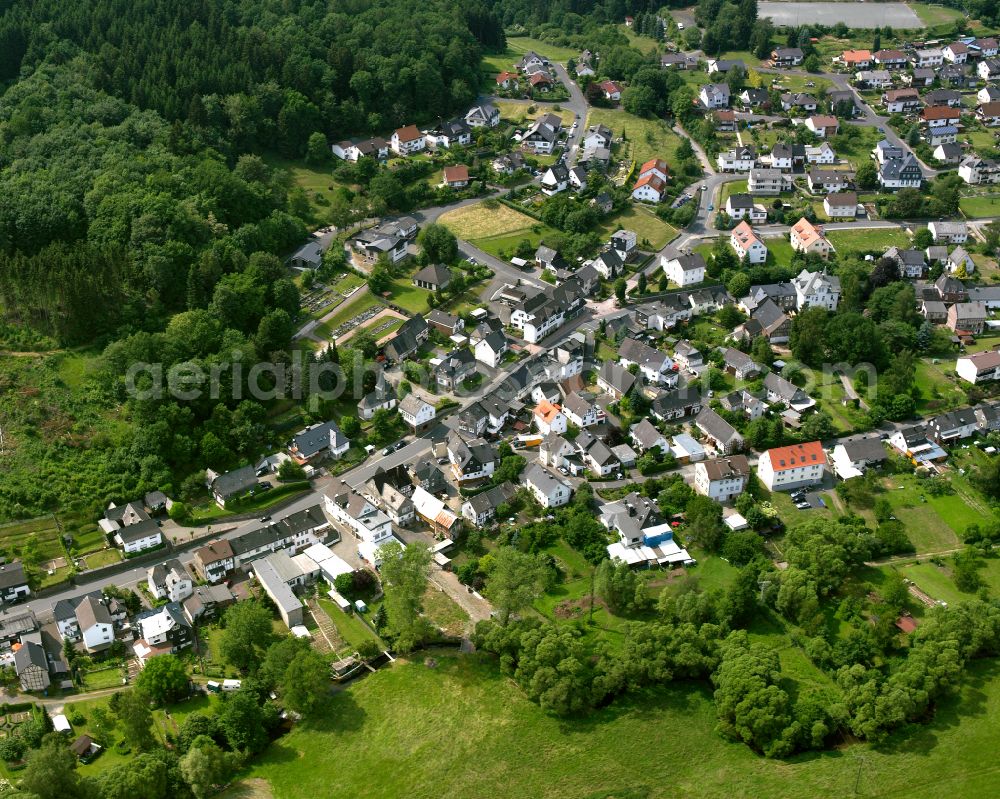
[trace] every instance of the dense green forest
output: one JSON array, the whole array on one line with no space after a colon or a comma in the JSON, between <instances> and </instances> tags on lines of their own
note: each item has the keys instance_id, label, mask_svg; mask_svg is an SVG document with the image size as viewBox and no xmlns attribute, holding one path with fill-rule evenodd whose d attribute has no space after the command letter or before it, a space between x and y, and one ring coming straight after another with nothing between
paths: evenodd
<instances>
[{"instance_id":1,"label":"dense green forest","mask_svg":"<svg viewBox=\"0 0 1000 799\"><path fill-rule=\"evenodd\" d=\"M28 3L0 1L0 82L12 80L47 57L70 54L77 48L93 55L96 87L144 109L154 109L170 121L180 119L227 133L238 150L277 143L292 152L302 149L312 131L337 131L343 134L392 127L460 110L474 99L476 86L468 77L477 74L481 47L503 47L503 31L483 5L439 0L417 4L360 0L332 3L321 0L197 0L180 4L163 0L86 0L71 4L53 0Z\"/></svg>"}]
</instances>

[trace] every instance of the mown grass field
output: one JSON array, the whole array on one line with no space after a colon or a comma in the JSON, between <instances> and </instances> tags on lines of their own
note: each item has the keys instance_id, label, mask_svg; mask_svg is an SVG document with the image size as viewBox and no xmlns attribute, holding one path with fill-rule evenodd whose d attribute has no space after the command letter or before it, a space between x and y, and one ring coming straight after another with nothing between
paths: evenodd
<instances>
[{"instance_id":1,"label":"mown grass field","mask_svg":"<svg viewBox=\"0 0 1000 799\"><path fill-rule=\"evenodd\" d=\"M959 20L964 20L964 15L960 9L950 8L938 4L908 3L909 6L916 14L924 24L931 28L941 25L950 25Z\"/></svg>"},{"instance_id":2,"label":"mown grass field","mask_svg":"<svg viewBox=\"0 0 1000 799\"><path fill-rule=\"evenodd\" d=\"M528 101L516 101L499 99L494 102L501 114L501 118L522 126L525 122L546 114L555 114L560 117L564 125L571 125L574 119L574 114L564 109L557 110L550 104L541 103L535 104ZM535 111L528 111L533 107Z\"/></svg>"},{"instance_id":3,"label":"mown grass field","mask_svg":"<svg viewBox=\"0 0 1000 799\"><path fill-rule=\"evenodd\" d=\"M577 57L581 51L576 49L557 45L542 40L529 37L508 37L508 51L514 52L520 56L532 50L542 57L564 64L568 59Z\"/></svg>"},{"instance_id":4,"label":"mown grass field","mask_svg":"<svg viewBox=\"0 0 1000 799\"><path fill-rule=\"evenodd\" d=\"M618 157L628 157L640 164L652 158L659 157L665 159L671 168L676 164L676 151L682 140L663 120L641 118L620 110L591 108L587 121L588 126L602 124L610 128L617 139L624 132L626 140Z\"/></svg>"},{"instance_id":5,"label":"mown grass field","mask_svg":"<svg viewBox=\"0 0 1000 799\"><path fill-rule=\"evenodd\" d=\"M911 238L902 229L856 229L854 230L832 230L827 233L827 237L841 256L851 252L858 253L877 252L881 254L885 249L894 246L905 248L910 246Z\"/></svg>"},{"instance_id":6,"label":"mown grass field","mask_svg":"<svg viewBox=\"0 0 1000 799\"><path fill-rule=\"evenodd\" d=\"M499 203L494 207L486 207L484 203L478 203L447 212L440 217L438 222L446 226L460 239L469 240L511 234L519 231L526 230L539 223L531 217L507 206Z\"/></svg>"},{"instance_id":7,"label":"mown grass field","mask_svg":"<svg viewBox=\"0 0 1000 799\"><path fill-rule=\"evenodd\" d=\"M1000 216L1000 194L988 195L972 197L965 197L961 198L959 203L960 209L965 216L971 218L976 218Z\"/></svg>"},{"instance_id":8,"label":"mown grass field","mask_svg":"<svg viewBox=\"0 0 1000 799\"><path fill-rule=\"evenodd\" d=\"M995 720L1000 712L1000 667L991 662L976 663L958 693L940 703L932 723L905 729L879 748L857 745L783 761L760 758L743 745L726 742L714 732L715 714L709 687L677 683L621 700L585 719L564 721L546 715L498 672L492 660L434 652L435 667L425 666L423 656L382 671L333 696L329 713L314 723L302 724L272 746L247 775L268 780L276 799L296 799L303 796L429 797L454 796L496 797L527 796L543 799L645 799L772 796L787 799L852 796L927 799L949 796L977 799L996 795ZM782 651L783 664L798 673L799 657L791 648Z\"/></svg>"},{"instance_id":9,"label":"mown grass field","mask_svg":"<svg viewBox=\"0 0 1000 799\"><path fill-rule=\"evenodd\" d=\"M640 245L643 249L660 250L679 233L676 228L660 219L649 209L639 206L632 206L624 211L614 216L602 225L602 236L606 237L621 229L631 230L637 233ZM648 240L648 245L641 243Z\"/></svg>"}]
</instances>

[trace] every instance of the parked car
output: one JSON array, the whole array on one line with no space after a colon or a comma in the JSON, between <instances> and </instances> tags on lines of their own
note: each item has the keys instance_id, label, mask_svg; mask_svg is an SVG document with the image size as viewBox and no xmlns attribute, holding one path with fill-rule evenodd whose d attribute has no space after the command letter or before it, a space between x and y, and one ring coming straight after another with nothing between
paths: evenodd
<instances>
[{"instance_id":1,"label":"parked car","mask_svg":"<svg viewBox=\"0 0 1000 799\"><path fill-rule=\"evenodd\" d=\"M269 515L265 515L261 517L260 517L259 521L263 523L263 522L267 522L271 520L271 516Z\"/></svg>"}]
</instances>

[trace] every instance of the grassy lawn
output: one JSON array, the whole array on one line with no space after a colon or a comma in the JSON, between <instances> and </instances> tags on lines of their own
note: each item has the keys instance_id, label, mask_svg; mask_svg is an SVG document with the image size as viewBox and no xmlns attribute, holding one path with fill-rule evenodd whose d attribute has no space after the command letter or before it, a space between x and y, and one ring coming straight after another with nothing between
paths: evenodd
<instances>
[{"instance_id":1,"label":"grassy lawn","mask_svg":"<svg viewBox=\"0 0 1000 799\"><path fill-rule=\"evenodd\" d=\"M638 236L640 246L644 249L658 250L662 248L678 234L677 228L661 220L647 208L636 206L632 206L603 223L602 232L602 238L609 236L620 229L633 230Z\"/></svg>"},{"instance_id":2,"label":"grassy lawn","mask_svg":"<svg viewBox=\"0 0 1000 799\"><path fill-rule=\"evenodd\" d=\"M840 159L850 161L855 169L863 163L869 160L872 149L883 137L875 127L846 126L841 128L842 132L830 139L830 144Z\"/></svg>"},{"instance_id":3,"label":"grassy lawn","mask_svg":"<svg viewBox=\"0 0 1000 799\"><path fill-rule=\"evenodd\" d=\"M676 683L628 697L584 719L568 722L549 716L527 700L490 660L435 652L435 668L425 666L422 658L382 670L332 697L329 714L296 728L271 746L247 775L267 779L277 799L306 796L427 797L454 796L496 797L527 796L549 799L664 799L668 797L783 797L906 796L911 799L951 796L973 799L995 796L995 720L1000 712L1000 684L995 663L975 662L962 689L938 704L936 718L928 724L906 728L879 748L858 745L782 760L761 758L743 745L723 741L714 731L716 719L709 686ZM796 677L808 678L799 654L783 649L782 662ZM635 741L655 742L657 755L636 768ZM387 753L392 753L393 768L385 768Z\"/></svg>"},{"instance_id":4,"label":"grassy lawn","mask_svg":"<svg viewBox=\"0 0 1000 799\"><path fill-rule=\"evenodd\" d=\"M954 530L943 519L934 506L934 498L928 496L918 488L912 475L898 475L891 478L888 482L889 487L884 496L892 504L894 516L905 525L907 535L919 554L936 552L960 546L960 541Z\"/></svg>"},{"instance_id":5,"label":"grassy lawn","mask_svg":"<svg viewBox=\"0 0 1000 799\"><path fill-rule=\"evenodd\" d=\"M536 248L547 236L556 235L558 231L538 222L535 228L526 229L515 233L469 240L474 246L490 254L507 260L514 252L520 242L526 239L531 243L532 248Z\"/></svg>"},{"instance_id":6,"label":"grassy lawn","mask_svg":"<svg viewBox=\"0 0 1000 799\"><path fill-rule=\"evenodd\" d=\"M507 38L508 46L508 51L517 54L523 54L531 50L543 57L556 62L565 63L568 59L579 57L580 50L561 46L530 37L511 37Z\"/></svg>"},{"instance_id":7,"label":"grassy lawn","mask_svg":"<svg viewBox=\"0 0 1000 799\"><path fill-rule=\"evenodd\" d=\"M340 635L351 647L356 648L366 641L374 640L381 645L380 639L356 616L346 613L330 600L322 596L318 600L321 607L325 610L336 627Z\"/></svg>"},{"instance_id":8,"label":"grassy lawn","mask_svg":"<svg viewBox=\"0 0 1000 799\"><path fill-rule=\"evenodd\" d=\"M428 311L427 298L431 292L413 285L411 278L407 277L393 279L391 285L391 302L412 313L424 313Z\"/></svg>"},{"instance_id":9,"label":"grassy lawn","mask_svg":"<svg viewBox=\"0 0 1000 799\"><path fill-rule=\"evenodd\" d=\"M756 67L761 65L761 60L753 53L749 51L727 51L720 56L721 59L736 60L741 60L745 63L747 67Z\"/></svg>"},{"instance_id":10,"label":"grassy lawn","mask_svg":"<svg viewBox=\"0 0 1000 799\"><path fill-rule=\"evenodd\" d=\"M653 39L649 37L636 35L631 28L621 23L617 28L629 41L630 46L646 54L655 52L659 44Z\"/></svg>"},{"instance_id":11,"label":"grassy lawn","mask_svg":"<svg viewBox=\"0 0 1000 799\"><path fill-rule=\"evenodd\" d=\"M966 403L966 394L954 381L946 376L944 369L952 371L955 363L949 357L939 363L935 364L932 359L923 359L917 362L915 382L920 392L920 396L916 403L918 413L925 414L930 412L950 409Z\"/></svg>"},{"instance_id":12,"label":"grassy lawn","mask_svg":"<svg viewBox=\"0 0 1000 799\"><path fill-rule=\"evenodd\" d=\"M86 568L91 569L105 566L120 562L122 559L122 554L118 549L109 547L105 549L84 554L80 556L86 563Z\"/></svg>"},{"instance_id":13,"label":"grassy lawn","mask_svg":"<svg viewBox=\"0 0 1000 799\"><path fill-rule=\"evenodd\" d=\"M423 597L424 615L447 634L456 637L463 635L468 630L470 618L467 612L441 590L432 585L428 585Z\"/></svg>"},{"instance_id":14,"label":"grassy lawn","mask_svg":"<svg viewBox=\"0 0 1000 799\"><path fill-rule=\"evenodd\" d=\"M284 170L289 173L296 184L305 191L310 203L314 218L319 224L328 221L328 208L339 187L332 176L332 165L323 167L315 167L308 165L303 161L291 160L273 154L265 157L265 161L271 168ZM316 198L322 198L318 203Z\"/></svg>"},{"instance_id":15,"label":"grassy lawn","mask_svg":"<svg viewBox=\"0 0 1000 799\"><path fill-rule=\"evenodd\" d=\"M966 217L975 218L996 216L1000 215L1000 194L990 195L971 197L964 197L960 199L960 209Z\"/></svg>"},{"instance_id":16,"label":"grassy lawn","mask_svg":"<svg viewBox=\"0 0 1000 799\"><path fill-rule=\"evenodd\" d=\"M500 112L503 119L509 120L519 125L546 114L555 114L560 117L564 125L571 125L574 119L573 112L563 109L555 110L551 104L534 104L534 112L529 111L533 104L528 101L515 101L499 99L494 102ZM542 158L537 159L542 162Z\"/></svg>"},{"instance_id":17,"label":"grassy lawn","mask_svg":"<svg viewBox=\"0 0 1000 799\"><path fill-rule=\"evenodd\" d=\"M468 240L505 235L528 229L539 223L531 217L503 204L497 203L495 207L489 208L483 203L467 206L443 214L438 221L450 229L457 238Z\"/></svg>"},{"instance_id":18,"label":"grassy lawn","mask_svg":"<svg viewBox=\"0 0 1000 799\"><path fill-rule=\"evenodd\" d=\"M931 27L942 25L950 25L958 20L963 20L965 15L958 9L950 8L940 5L933 5L921 3L908 3L909 6L926 26Z\"/></svg>"},{"instance_id":19,"label":"grassy lawn","mask_svg":"<svg viewBox=\"0 0 1000 799\"><path fill-rule=\"evenodd\" d=\"M117 664L111 667L93 671L88 671L85 676L84 681L85 689L89 691L123 686L123 677L120 665Z\"/></svg>"},{"instance_id":20,"label":"grassy lawn","mask_svg":"<svg viewBox=\"0 0 1000 799\"><path fill-rule=\"evenodd\" d=\"M591 108L587 121L588 125L602 124L610 128L617 138L624 131L626 139L621 155L629 157L640 164L654 157L664 158L670 166L676 163L676 151L682 140L663 120L641 118L620 110Z\"/></svg>"},{"instance_id":21,"label":"grassy lawn","mask_svg":"<svg viewBox=\"0 0 1000 799\"><path fill-rule=\"evenodd\" d=\"M841 256L851 252L859 253L874 252L880 253L892 246L904 248L909 246L911 239L902 229L858 229L856 230L832 230L828 232L827 237Z\"/></svg>"},{"instance_id":22,"label":"grassy lawn","mask_svg":"<svg viewBox=\"0 0 1000 799\"><path fill-rule=\"evenodd\" d=\"M794 252L788 239L783 236L768 237L764 238L764 242L775 263L782 266L788 266L791 262Z\"/></svg>"}]
</instances>

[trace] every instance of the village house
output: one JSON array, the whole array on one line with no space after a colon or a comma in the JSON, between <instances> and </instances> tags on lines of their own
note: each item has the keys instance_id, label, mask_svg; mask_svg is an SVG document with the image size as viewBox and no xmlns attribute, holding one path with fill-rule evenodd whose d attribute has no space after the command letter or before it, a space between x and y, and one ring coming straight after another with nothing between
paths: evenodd
<instances>
[{"instance_id":1,"label":"village house","mask_svg":"<svg viewBox=\"0 0 1000 799\"><path fill-rule=\"evenodd\" d=\"M962 42L955 42L945 46L942 50L943 59L951 63L956 63L960 64L966 62L968 58L969 50L968 46Z\"/></svg>"},{"instance_id":2,"label":"village house","mask_svg":"<svg viewBox=\"0 0 1000 799\"><path fill-rule=\"evenodd\" d=\"M332 152L339 159L356 163L360 158L369 157L381 161L389 158L390 144L383 139L376 137L360 141L344 141L331 145Z\"/></svg>"},{"instance_id":3,"label":"village house","mask_svg":"<svg viewBox=\"0 0 1000 799\"><path fill-rule=\"evenodd\" d=\"M732 455L727 457L717 458L696 463L694 471L694 488L699 493L721 503L728 502L742 494L749 481L751 470L748 460L745 455Z\"/></svg>"},{"instance_id":4,"label":"village house","mask_svg":"<svg viewBox=\"0 0 1000 799\"><path fill-rule=\"evenodd\" d=\"M625 338L619 346L619 363L627 368L634 365L638 366L639 372L647 382L657 384L665 384L668 388L677 384L677 370L672 360L667 354L633 338Z\"/></svg>"},{"instance_id":5,"label":"village house","mask_svg":"<svg viewBox=\"0 0 1000 799\"><path fill-rule=\"evenodd\" d=\"M932 221L926 226L931 233L933 240L937 243L943 243L960 244L966 242L968 238L968 228L965 222L961 221Z\"/></svg>"},{"instance_id":6,"label":"village house","mask_svg":"<svg viewBox=\"0 0 1000 799\"><path fill-rule=\"evenodd\" d=\"M730 89L727 83L712 83L703 85L700 89L698 96L705 109L712 110L722 108L727 108L730 104Z\"/></svg>"},{"instance_id":7,"label":"village house","mask_svg":"<svg viewBox=\"0 0 1000 799\"><path fill-rule=\"evenodd\" d=\"M802 64L804 57L803 51L799 48L795 47L781 47L773 49L770 55L771 65L778 68L783 68Z\"/></svg>"},{"instance_id":8,"label":"village house","mask_svg":"<svg viewBox=\"0 0 1000 799\"><path fill-rule=\"evenodd\" d=\"M756 149L748 144L718 154L716 159L717 167L720 172L749 172L756 166L758 159Z\"/></svg>"},{"instance_id":9,"label":"village house","mask_svg":"<svg viewBox=\"0 0 1000 799\"><path fill-rule=\"evenodd\" d=\"M383 370L379 370L378 375L374 389L363 397L357 405L358 414L361 419L368 420L372 419L377 410L391 410L396 407L398 403L396 391L392 385L385 377Z\"/></svg>"},{"instance_id":10,"label":"village house","mask_svg":"<svg viewBox=\"0 0 1000 799\"><path fill-rule=\"evenodd\" d=\"M472 351L464 347L454 350L441 358L440 362L434 367L435 380L438 386L447 391L454 391L465 381L477 373L476 360Z\"/></svg>"},{"instance_id":11,"label":"village house","mask_svg":"<svg viewBox=\"0 0 1000 799\"><path fill-rule=\"evenodd\" d=\"M841 192L831 192L824 199L823 205L825 214L832 219L842 218L847 219L853 219L856 217L858 204L858 196L856 192L852 191L845 191Z\"/></svg>"},{"instance_id":12,"label":"village house","mask_svg":"<svg viewBox=\"0 0 1000 799\"><path fill-rule=\"evenodd\" d=\"M873 63L881 68L892 70L905 68L908 64L908 59L905 53L899 50L891 49L882 49L873 53Z\"/></svg>"},{"instance_id":13,"label":"village house","mask_svg":"<svg viewBox=\"0 0 1000 799\"><path fill-rule=\"evenodd\" d=\"M796 293L796 310L800 311L807 307L823 307L831 311L836 311L839 303L841 285L839 277L835 275L829 275L824 272L811 272L804 269L791 281Z\"/></svg>"},{"instance_id":14,"label":"village house","mask_svg":"<svg viewBox=\"0 0 1000 799\"><path fill-rule=\"evenodd\" d=\"M872 56L870 50L862 49L857 50L844 50L839 59L840 63L850 70L867 69L872 63Z\"/></svg>"},{"instance_id":15,"label":"village house","mask_svg":"<svg viewBox=\"0 0 1000 799\"><path fill-rule=\"evenodd\" d=\"M828 115L815 115L808 118L805 123L806 128L821 138L828 138L837 134L839 130L839 123L836 117Z\"/></svg>"},{"instance_id":16,"label":"village house","mask_svg":"<svg viewBox=\"0 0 1000 799\"><path fill-rule=\"evenodd\" d=\"M748 189L752 195L765 195L772 196L777 195L789 188L789 180L781 170L772 168L753 168L749 170Z\"/></svg>"},{"instance_id":17,"label":"village house","mask_svg":"<svg viewBox=\"0 0 1000 799\"><path fill-rule=\"evenodd\" d=\"M490 488L466 500L461 507L462 516L472 525L477 528L481 528L488 524L496 517L498 508L509 503L514 496L515 488L508 480L501 484Z\"/></svg>"},{"instance_id":18,"label":"village house","mask_svg":"<svg viewBox=\"0 0 1000 799\"><path fill-rule=\"evenodd\" d=\"M765 222L767 218L767 210L763 205L755 204L751 195L747 194L732 194L727 197L725 208L726 213L734 220L741 220L745 218L752 224Z\"/></svg>"},{"instance_id":19,"label":"village house","mask_svg":"<svg viewBox=\"0 0 1000 799\"><path fill-rule=\"evenodd\" d=\"M425 137L415 125L408 125L393 132L391 139L391 147L394 152L401 156L406 156L424 150L426 146L426 141Z\"/></svg>"},{"instance_id":20,"label":"village house","mask_svg":"<svg viewBox=\"0 0 1000 799\"><path fill-rule=\"evenodd\" d=\"M288 452L294 461L302 465L316 463L327 458L338 459L346 453L350 446L350 441L342 432L336 422L331 420L323 423L317 423L295 434L288 445Z\"/></svg>"},{"instance_id":21,"label":"village house","mask_svg":"<svg viewBox=\"0 0 1000 799\"><path fill-rule=\"evenodd\" d=\"M434 406L419 397L415 393L410 393L399 403L399 411L403 421L417 433L425 431L436 418L436 410Z\"/></svg>"},{"instance_id":22,"label":"village house","mask_svg":"<svg viewBox=\"0 0 1000 799\"><path fill-rule=\"evenodd\" d=\"M495 449L483 439L472 439L467 441L453 432L448 438L447 447L447 456L450 463L453 475L457 483L479 480L492 476L498 461Z\"/></svg>"},{"instance_id":23,"label":"village house","mask_svg":"<svg viewBox=\"0 0 1000 799\"><path fill-rule=\"evenodd\" d=\"M888 157L881 164L878 174L878 179L882 188L893 190L904 188L920 188L923 181L923 173L913 154L907 153L899 157Z\"/></svg>"},{"instance_id":24,"label":"village house","mask_svg":"<svg viewBox=\"0 0 1000 799\"><path fill-rule=\"evenodd\" d=\"M572 493L572 489L570 485L559 478L548 469L538 464L531 464L523 475L525 485L542 507L547 508L558 507L569 503Z\"/></svg>"},{"instance_id":25,"label":"village house","mask_svg":"<svg viewBox=\"0 0 1000 799\"><path fill-rule=\"evenodd\" d=\"M647 418L643 418L639 422L632 425L629 432L630 438L637 447L643 452L656 448L660 449L663 454L669 451L669 445L666 438Z\"/></svg>"},{"instance_id":26,"label":"village house","mask_svg":"<svg viewBox=\"0 0 1000 799\"><path fill-rule=\"evenodd\" d=\"M474 106L466 113L465 120L466 124L472 128L487 127L491 128L496 127L500 124L500 111L496 106L490 103Z\"/></svg>"},{"instance_id":27,"label":"village house","mask_svg":"<svg viewBox=\"0 0 1000 799\"><path fill-rule=\"evenodd\" d=\"M743 438L737 430L712 409L705 407L699 412L695 420L695 425L702 434L710 440L719 453L726 455L732 454L743 448Z\"/></svg>"},{"instance_id":28,"label":"village house","mask_svg":"<svg viewBox=\"0 0 1000 799\"><path fill-rule=\"evenodd\" d=\"M171 602L181 602L193 593L193 581L184 566L176 559L172 559L163 563L150 567L147 571L147 585L151 595L156 599L167 599Z\"/></svg>"},{"instance_id":29,"label":"village house","mask_svg":"<svg viewBox=\"0 0 1000 799\"><path fill-rule=\"evenodd\" d=\"M624 366L612 361L603 361L596 383L600 389L616 400L628 393L636 383L636 377L629 372Z\"/></svg>"},{"instance_id":30,"label":"village house","mask_svg":"<svg viewBox=\"0 0 1000 799\"><path fill-rule=\"evenodd\" d=\"M0 564L0 603L7 605L15 603L31 595L31 589L21 561L13 561L8 563Z\"/></svg>"},{"instance_id":31,"label":"village house","mask_svg":"<svg viewBox=\"0 0 1000 799\"><path fill-rule=\"evenodd\" d=\"M810 222L806 218L802 218L790 228L790 241L793 251L817 255L825 260L835 250L824 234L823 227Z\"/></svg>"},{"instance_id":32,"label":"village house","mask_svg":"<svg viewBox=\"0 0 1000 799\"><path fill-rule=\"evenodd\" d=\"M886 70L862 70L855 73L855 82L861 89L878 90L888 88L892 86L892 75Z\"/></svg>"},{"instance_id":33,"label":"village house","mask_svg":"<svg viewBox=\"0 0 1000 799\"><path fill-rule=\"evenodd\" d=\"M958 376L969 383L976 384L1000 379L1000 351L992 350L961 356L957 359L955 371Z\"/></svg>"},{"instance_id":34,"label":"village house","mask_svg":"<svg viewBox=\"0 0 1000 799\"><path fill-rule=\"evenodd\" d=\"M752 264L761 264L766 262L768 254L767 248L760 236L755 232L748 222L744 220L731 232L730 245L741 260L745 258Z\"/></svg>"},{"instance_id":35,"label":"village house","mask_svg":"<svg viewBox=\"0 0 1000 799\"><path fill-rule=\"evenodd\" d=\"M916 88L902 88L885 91L882 95L882 102L885 107L887 113L891 114L898 113L905 113L920 108L922 104L919 93Z\"/></svg>"},{"instance_id":36,"label":"village house","mask_svg":"<svg viewBox=\"0 0 1000 799\"><path fill-rule=\"evenodd\" d=\"M958 335L978 335L982 333L987 319L987 312L984 303L978 302L960 302L950 306L947 311L946 326Z\"/></svg>"},{"instance_id":37,"label":"village house","mask_svg":"<svg viewBox=\"0 0 1000 799\"><path fill-rule=\"evenodd\" d=\"M757 471L758 477L769 491L786 491L819 483L822 479L826 462L826 456L820 441L816 441L789 446L773 448L763 453L758 462Z\"/></svg>"},{"instance_id":38,"label":"village house","mask_svg":"<svg viewBox=\"0 0 1000 799\"><path fill-rule=\"evenodd\" d=\"M707 267L703 257L699 252L694 254L683 255L670 259L665 256L661 256L661 264L665 273L670 281L683 288L703 282L705 278L705 271Z\"/></svg>"},{"instance_id":39,"label":"village house","mask_svg":"<svg viewBox=\"0 0 1000 799\"><path fill-rule=\"evenodd\" d=\"M838 443L834 448L830 461L830 465L837 476L844 480L860 476L870 467L879 467L887 461L888 455L880 437L876 436L868 436Z\"/></svg>"},{"instance_id":40,"label":"village house","mask_svg":"<svg viewBox=\"0 0 1000 799\"><path fill-rule=\"evenodd\" d=\"M470 179L469 171L467 166L463 164L448 166L443 169L443 176L442 185L448 188L463 188L469 185Z\"/></svg>"}]
</instances>

